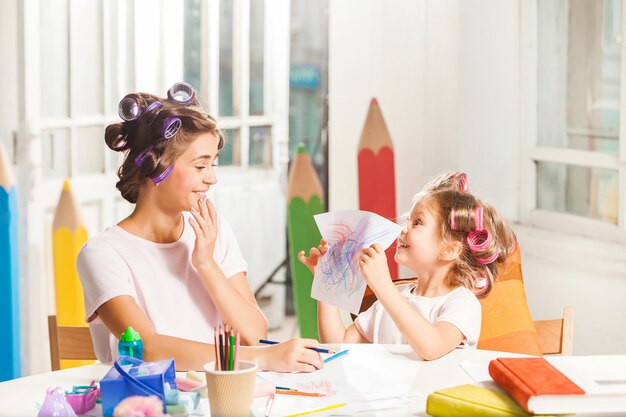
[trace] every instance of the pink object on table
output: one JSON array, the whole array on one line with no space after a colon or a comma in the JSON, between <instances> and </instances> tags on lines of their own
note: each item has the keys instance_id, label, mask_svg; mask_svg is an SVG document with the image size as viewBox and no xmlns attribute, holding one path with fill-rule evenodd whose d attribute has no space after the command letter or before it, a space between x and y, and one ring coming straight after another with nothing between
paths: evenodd
<instances>
[{"instance_id":1,"label":"pink object on table","mask_svg":"<svg viewBox=\"0 0 626 417\"><path fill-rule=\"evenodd\" d=\"M193 380L181 377L177 377L175 380L177 388L181 391L188 392L189 392L202 385L204 385L203 383Z\"/></svg>"}]
</instances>

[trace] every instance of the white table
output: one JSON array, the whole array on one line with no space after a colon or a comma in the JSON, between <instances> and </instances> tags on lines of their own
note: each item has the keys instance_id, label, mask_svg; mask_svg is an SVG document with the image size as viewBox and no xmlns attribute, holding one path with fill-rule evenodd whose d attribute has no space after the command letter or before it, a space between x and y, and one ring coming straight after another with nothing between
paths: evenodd
<instances>
[{"instance_id":1,"label":"white table","mask_svg":"<svg viewBox=\"0 0 626 417\"><path fill-rule=\"evenodd\" d=\"M396 383L411 387L411 391L416 393L404 407L358 414L362 416L368 415L385 416L426 416L425 412L426 398L428 394L439 389L474 382L472 378L459 366L462 361L485 362L497 357L521 355L490 351L458 349L440 359L428 362L419 360L416 354L407 345L342 345L341 348L347 348L351 350L352 362L356 361L378 372L385 372L384 367L395 364L394 372L392 376ZM47 388L59 386L67 389L74 385L87 385L93 380L100 380L111 367L108 365L93 365L30 376L0 383L0 417L37 416L37 405L42 403ZM252 409L254 416L263 416L264 400L257 398ZM345 369L349 369L350 362L345 362ZM335 365L343 366L338 358ZM342 409L337 409L335 413L340 413ZM275 412L271 416L280 415ZM402 371L398 371L400 364ZM278 411L278 406L274 411Z\"/></svg>"}]
</instances>

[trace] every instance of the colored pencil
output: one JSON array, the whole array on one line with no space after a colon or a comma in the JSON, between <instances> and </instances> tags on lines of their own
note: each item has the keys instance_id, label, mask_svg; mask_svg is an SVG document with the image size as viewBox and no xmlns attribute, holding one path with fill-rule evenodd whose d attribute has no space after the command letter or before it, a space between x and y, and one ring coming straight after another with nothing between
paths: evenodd
<instances>
[{"instance_id":1,"label":"colored pencil","mask_svg":"<svg viewBox=\"0 0 626 417\"><path fill-rule=\"evenodd\" d=\"M222 370L226 370L225 359L223 345L224 347L224 334L223 329L221 324L219 327L219 346L220 360L222 368Z\"/></svg>"},{"instance_id":2,"label":"colored pencil","mask_svg":"<svg viewBox=\"0 0 626 417\"><path fill-rule=\"evenodd\" d=\"M235 349L234 370L238 370L239 368L239 364L238 366L239 361L239 357L240 339L240 335L239 331L236 332Z\"/></svg>"},{"instance_id":3,"label":"colored pencil","mask_svg":"<svg viewBox=\"0 0 626 417\"><path fill-rule=\"evenodd\" d=\"M308 347L308 349L313 350L319 353L332 354L336 353L337 352L327 349L324 348ZM266 344L270 344L272 345L280 343L280 342L263 339L259 339L259 343Z\"/></svg>"},{"instance_id":4,"label":"colored pencil","mask_svg":"<svg viewBox=\"0 0 626 417\"><path fill-rule=\"evenodd\" d=\"M214 327L214 338L215 358L215 370L220 371L221 369L221 365L219 351L219 340L218 336L217 327Z\"/></svg>"},{"instance_id":5,"label":"colored pencil","mask_svg":"<svg viewBox=\"0 0 626 417\"><path fill-rule=\"evenodd\" d=\"M265 417L269 417L271 412L271 411L275 396L273 395L271 395L268 399L268 400L265 411Z\"/></svg>"},{"instance_id":6,"label":"colored pencil","mask_svg":"<svg viewBox=\"0 0 626 417\"><path fill-rule=\"evenodd\" d=\"M391 138L377 100L372 98L360 138L358 151L359 209L376 213L392 221L396 221L397 214L396 207L395 174L394 150ZM394 259L396 246L394 242L386 252L388 264L391 276L394 280L398 278L398 266Z\"/></svg>"},{"instance_id":7,"label":"colored pencil","mask_svg":"<svg viewBox=\"0 0 626 417\"><path fill-rule=\"evenodd\" d=\"M224 366L224 370L232 370L229 368L230 360L230 351L229 347L230 337L230 329L228 325L228 324L225 325L224 346L223 346L225 358Z\"/></svg>"},{"instance_id":8,"label":"colored pencil","mask_svg":"<svg viewBox=\"0 0 626 417\"><path fill-rule=\"evenodd\" d=\"M229 370L234 370L235 358L235 336L231 333L229 337Z\"/></svg>"},{"instance_id":9,"label":"colored pencil","mask_svg":"<svg viewBox=\"0 0 626 417\"><path fill-rule=\"evenodd\" d=\"M18 236L19 232L17 192L11 166L6 155L1 140L0 143L0 333L3 339L0 345L0 382L16 378L21 376L20 334L19 251L18 253L19 243Z\"/></svg>"},{"instance_id":10,"label":"colored pencil","mask_svg":"<svg viewBox=\"0 0 626 417\"><path fill-rule=\"evenodd\" d=\"M325 212L324 194L322 186L309 157L308 153L304 144L299 144L293 157L289 173L287 203L288 201L288 239L290 258L290 264L294 304L296 315L301 337L318 339L317 318L317 301L311 297L312 277L310 270L299 261L297 257L299 251L303 250L308 252L311 247L317 247L320 242L321 236L313 217L314 215Z\"/></svg>"},{"instance_id":11,"label":"colored pencil","mask_svg":"<svg viewBox=\"0 0 626 417\"><path fill-rule=\"evenodd\" d=\"M325 359L324 358L324 363L327 363L344 355L348 353L350 351L348 350L343 350Z\"/></svg>"},{"instance_id":12,"label":"colored pencil","mask_svg":"<svg viewBox=\"0 0 626 417\"><path fill-rule=\"evenodd\" d=\"M277 388L276 394L285 395L301 396L314 397L323 397L327 395L322 393L309 392L294 390L278 390Z\"/></svg>"},{"instance_id":13,"label":"colored pencil","mask_svg":"<svg viewBox=\"0 0 626 417\"><path fill-rule=\"evenodd\" d=\"M84 319L85 313L82 289L76 267L76 258L81 247L87 241L88 235L87 230L69 179L65 179L55 211L52 228L52 244L57 324L63 326L87 326ZM91 364L95 361L75 360L61 360L61 369Z\"/></svg>"},{"instance_id":14,"label":"colored pencil","mask_svg":"<svg viewBox=\"0 0 626 417\"><path fill-rule=\"evenodd\" d=\"M284 417L296 417L318 413L325 411L342 407L346 405L346 403L337 403L339 404L335 404L324 407L319 408L306 411L288 415Z\"/></svg>"}]
</instances>

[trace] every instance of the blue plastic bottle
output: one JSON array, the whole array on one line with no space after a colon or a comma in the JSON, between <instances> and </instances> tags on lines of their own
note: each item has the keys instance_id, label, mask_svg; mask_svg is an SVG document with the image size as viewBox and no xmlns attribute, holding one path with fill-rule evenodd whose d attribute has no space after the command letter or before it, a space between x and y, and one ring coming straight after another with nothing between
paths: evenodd
<instances>
[{"instance_id":1,"label":"blue plastic bottle","mask_svg":"<svg viewBox=\"0 0 626 417\"><path fill-rule=\"evenodd\" d=\"M118 351L119 355L124 355L132 357L143 360L143 343L138 332L136 332L130 325L126 330L121 336L118 345ZM123 360L121 363L122 365L127 364Z\"/></svg>"}]
</instances>

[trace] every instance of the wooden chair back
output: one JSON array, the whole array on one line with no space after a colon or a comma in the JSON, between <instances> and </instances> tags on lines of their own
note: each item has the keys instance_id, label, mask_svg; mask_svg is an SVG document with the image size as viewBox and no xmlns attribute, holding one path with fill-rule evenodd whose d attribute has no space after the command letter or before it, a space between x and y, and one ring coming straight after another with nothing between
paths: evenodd
<instances>
[{"instance_id":1,"label":"wooden chair back","mask_svg":"<svg viewBox=\"0 0 626 417\"><path fill-rule=\"evenodd\" d=\"M48 316L48 324L50 347L51 365L52 371L60 370L60 359L87 360L97 360L94 350L90 332L88 327L70 326L58 326L57 323L56 315Z\"/></svg>"}]
</instances>

